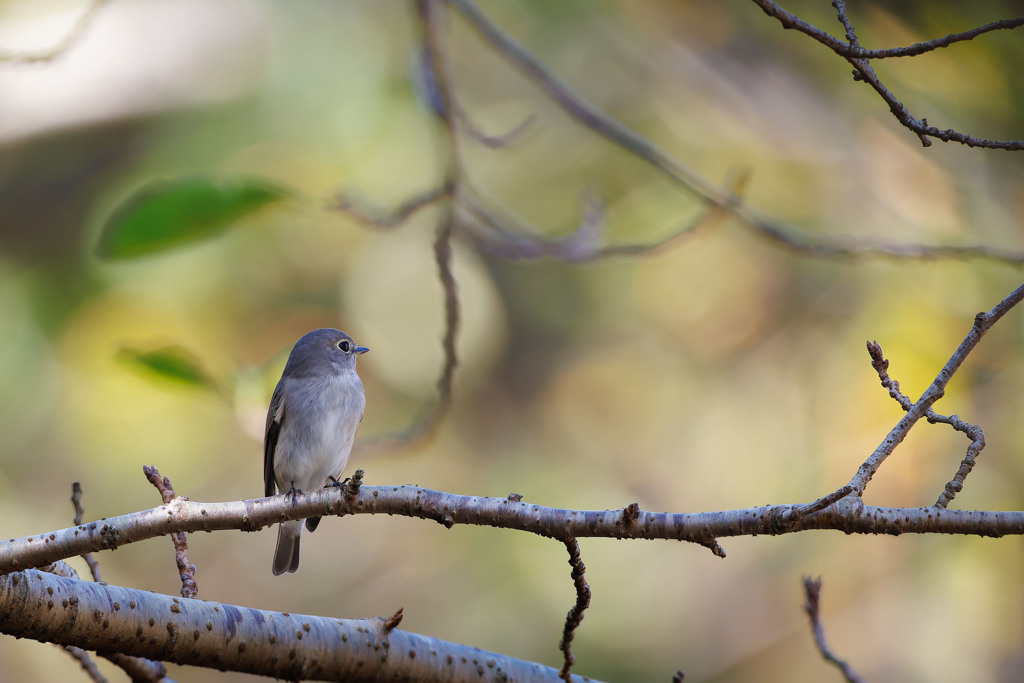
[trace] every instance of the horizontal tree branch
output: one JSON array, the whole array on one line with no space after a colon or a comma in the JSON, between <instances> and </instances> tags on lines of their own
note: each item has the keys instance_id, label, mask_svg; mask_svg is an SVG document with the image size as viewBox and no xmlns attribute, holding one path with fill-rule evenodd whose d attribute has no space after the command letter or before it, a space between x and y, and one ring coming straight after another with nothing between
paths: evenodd
<instances>
[{"instance_id":1,"label":"horizontal tree branch","mask_svg":"<svg viewBox=\"0 0 1024 683\"><path fill-rule=\"evenodd\" d=\"M783 504L714 512L690 513L647 512L634 505L612 510L577 510L548 507L525 502L517 494L505 498L459 495L410 485L390 486L362 486L349 498L338 486L291 496L278 496L232 502L206 503L179 498L168 504L75 527L0 542L0 572L5 573L44 565L85 552L94 552L172 533L237 529L251 532L279 522L318 516L361 514L381 514L431 519L448 527L465 524L520 530L559 540L574 538L661 539L687 541L708 546L717 538L750 535L774 535L814 529L870 534L937 533L986 536L1024 535L1024 511L969 511L934 508L889 508L864 505L857 495L847 496L823 509L806 514L806 505Z\"/></svg>"},{"instance_id":2,"label":"horizontal tree branch","mask_svg":"<svg viewBox=\"0 0 1024 683\"><path fill-rule=\"evenodd\" d=\"M441 675L445 681L562 681L557 669L397 629L399 618L341 619L266 611L78 580L33 570L0 576L0 633L90 650L113 651L168 662L265 675L287 680L382 681L435 680Z\"/></svg>"}]
</instances>

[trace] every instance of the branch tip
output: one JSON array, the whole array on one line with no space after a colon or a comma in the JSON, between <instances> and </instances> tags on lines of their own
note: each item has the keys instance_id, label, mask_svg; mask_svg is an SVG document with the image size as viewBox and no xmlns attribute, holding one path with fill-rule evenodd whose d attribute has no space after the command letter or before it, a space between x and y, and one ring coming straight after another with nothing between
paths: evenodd
<instances>
[{"instance_id":1,"label":"branch tip","mask_svg":"<svg viewBox=\"0 0 1024 683\"><path fill-rule=\"evenodd\" d=\"M400 625L404 616L404 607L400 607L395 613L386 620L384 627L385 632L390 632Z\"/></svg>"}]
</instances>

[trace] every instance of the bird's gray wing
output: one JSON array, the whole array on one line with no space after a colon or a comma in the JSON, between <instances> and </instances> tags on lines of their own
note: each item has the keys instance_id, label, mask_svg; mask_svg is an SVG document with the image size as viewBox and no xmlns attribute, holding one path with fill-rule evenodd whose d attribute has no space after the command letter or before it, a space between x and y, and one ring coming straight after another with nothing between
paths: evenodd
<instances>
[{"instance_id":1,"label":"bird's gray wing","mask_svg":"<svg viewBox=\"0 0 1024 683\"><path fill-rule=\"evenodd\" d=\"M282 424L285 417L285 410L282 387L283 382L279 382L273 394L268 411L265 431L264 450L264 468L265 496L273 496L276 492L276 484L274 472L275 453Z\"/></svg>"}]
</instances>

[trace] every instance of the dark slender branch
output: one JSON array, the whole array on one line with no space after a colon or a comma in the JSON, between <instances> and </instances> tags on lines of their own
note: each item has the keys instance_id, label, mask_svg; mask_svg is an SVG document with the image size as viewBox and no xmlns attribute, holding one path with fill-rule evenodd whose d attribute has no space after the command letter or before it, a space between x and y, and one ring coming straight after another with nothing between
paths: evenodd
<instances>
[{"instance_id":1,"label":"dark slender branch","mask_svg":"<svg viewBox=\"0 0 1024 683\"><path fill-rule=\"evenodd\" d=\"M563 665L558 675L566 681L571 681L571 669L575 661L571 646L576 630L582 621L585 610L589 607L592 594L589 586L585 578L585 566L582 561L578 541L574 538L570 537L563 540L569 555L569 563L572 568L571 576L573 580L576 593L576 602L567 614L559 649L563 652Z\"/></svg>"},{"instance_id":2,"label":"dark slender branch","mask_svg":"<svg viewBox=\"0 0 1024 683\"><path fill-rule=\"evenodd\" d=\"M952 45L958 42L969 41L988 32L1013 29L1024 26L1024 17L1000 20L964 31L902 47L879 49L869 49L843 41L801 19L795 15L783 9L776 3L769 0L753 0L767 15L777 19L785 29L792 29L804 33L832 50L840 56L864 59L879 59L916 56Z\"/></svg>"},{"instance_id":3,"label":"dark slender branch","mask_svg":"<svg viewBox=\"0 0 1024 683\"><path fill-rule=\"evenodd\" d=\"M947 142L958 142L967 146L1014 151L1024 150L1024 140L998 140L976 137L950 129L942 129L928 125L927 120L914 117L902 102L885 86L869 64L867 59L920 54L964 40L969 40L991 30L1016 28L1024 24L1024 17L996 22L959 34L951 34L943 38L916 44L913 51L908 48L881 51L865 50L858 44L843 2L832 2L847 33L848 42L844 42L781 8L777 3L770 0L753 0L766 14L778 20L785 29L794 29L807 35L846 59L855 68L855 79L863 81L872 87L886 103L900 124L917 134L923 146L931 146L931 137Z\"/></svg>"},{"instance_id":4,"label":"dark slender branch","mask_svg":"<svg viewBox=\"0 0 1024 683\"><path fill-rule=\"evenodd\" d=\"M827 645L823 626L820 620L820 598L822 582L820 577L814 579L804 576L803 583L805 597L804 610L808 616L817 647L823 658L838 668L848 683L862 683L862 680L848 663L836 656Z\"/></svg>"},{"instance_id":5,"label":"dark slender branch","mask_svg":"<svg viewBox=\"0 0 1024 683\"><path fill-rule=\"evenodd\" d=\"M438 384L439 399L438 403L439 409L442 413L448 409L452 400L452 387L455 371L458 365L456 342L460 323L460 308L457 284L453 273L452 252L452 239L454 224L453 216L446 212L439 223L434 244L434 255L445 298L445 335L442 343L444 352L445 362Z\"/></svg>"},{"instance_id":6,"label":"dark slender branch","mask_svg":"<svg viewBox=\"0 0 1024 683\"><path fill-rule=\"evenodd\" d=\"M182 597L189 598L197 598L198 590L195 578L196 566L189 562L188 554L187 535L182 532L171 533L171 537L175 551L175 559L182 585L181 592ZM170 480L166 477L162 477L157 469L151 466L143 466L144 473L149 481L158 489L165 504L172 502L176 497Z\"/></svg>"},{"instance_id":7,"label":"dark slender branch","mask_svg":"<svg viewBox=\"0 0 1024 683\"><path fill-rule=\"evenodd\" d=\"M846 11L845 1L841 0L833 0L833 5L836 9L838 14L838 19L843 26L845 31L848 44L852 48L859 48L860 45Z\"/></svg>"},{"instance_id":8,"label":"dark slender branch","mask_svg":"<svg viewBox=\"0 0 1024 683\"><path fill-rule=\"evenodd\" d=\"M74 522L75 525L81 525L84 514L84 509L81 502L83 492L79 482L73 482L72 487L72 495L71 500L75 511ZM88 566L93 580L97 582L102 581L98 563L91 553L84 553L81 556Z\"/></svg>"}]
</instances>

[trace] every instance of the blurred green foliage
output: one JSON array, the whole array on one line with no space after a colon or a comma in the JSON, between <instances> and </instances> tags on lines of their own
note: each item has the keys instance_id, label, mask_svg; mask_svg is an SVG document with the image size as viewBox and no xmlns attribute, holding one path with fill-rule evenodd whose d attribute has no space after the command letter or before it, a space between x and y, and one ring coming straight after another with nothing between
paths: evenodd
<instances>
[{"instance_id":1,"label":"blurred green foliage","mask_svg":"<svg viewBox=\"0 0 1024 683\"><path fill-rule=\"evenodd\" d=\"M284 196L284 191L267 183L253 180L197 178L183 178L169 181L156 181L139 190L118 207L104 225L97 247L97 255L102 258L117 259L133 258L156 253L214 236L229 228L234 222Z\"/></svg>"},{"instance_id":2,"label":"blurred green foliage","mask_svg":"<svg viewBox=\"0 0 1024 683\"><path fill-rule=\"evenodd\" d=\"M268 398L292 343L310 328L337 325L374 350L359 361L368 396L361 441L404 426L430 402L440 368L443 303L430 246L435 215L428 210L394 232L375 231L325 207L339 190L391 207L441 181L444 141L407 80L420 38L407 1L114 2L103 8L79 46L52 65L0 66L0 516L8 538L70 525L69 484L82 482L87 519L114 515L159 504L140 467L152 463L192 500L249 499L262 493L260 443ZM658 256L583 264L509 262L457 243L454 262L464 310L455 402L434 443L422 451L354 461L372 483L411 483L480 496L522 493L527 501L566 507L699 511L811 500L844 484L902 413L878 383L862 344L877 338L907 394L923 391L973 321L1020 282L1020 270L988 261L819 261L787 252L728 222ZM841 60L749 5L677 1L487 2L480 7L582 93L712 182L749 168L749 203L820 236L877 236L927 244L1021 245L1024 176L1018 156L938 143L924 150ZM1020 538L861 537L821 533L724 541L727 560L687 545L594 540L580 543L595 597L574 640L578 672L610 680L666 680L679 668L701 682L820 680L836 675L816 654L801 610L800 575L824 576L823 610L830 644L869 680L1017 680L1024 671ZM562 545L506 531L442 527L411 519L356 517L326 522L303 545L303 568L296 578L270 575L273 533L196 535L189 539L202 598L263 608L353 617L405 611L404 628L558 666L562 621L574 598ZM639 244L670 235L701 205L641 162L571 121L453 16L449 44L459 100L482 129L501 133L533 114L538 120L518 144L495 152L464 140L465 167L475 183L546 236L565 235L578 221L580 193L594 190L608 207L608 241ZM880 75L918 116L982 136L1022 138L1021 34L1005 32L918 58L873 63ZM983 425L988 445L955 505L975 509L1023 508L1024 316L1016 310L985 337L935 409ZM864 497L873 505L928 506L956 470L968 442L947 429L921 424L875 477ZM904 45L1008 16L1014 3L932 2L849 6L864 46ZM56 42L81 8L70 0L0 3L0 47L27 49ZM170 542L154 540L98 555L106 581L170 593L179 590ZM51 646L0 638L0 682L80 676ZM98 260L96 248L122 254L129 229L151 247L218 235L142 259ZM227 191L203 179L248 178L315 199L278 201L276 191ZM155 211L135 193L161 177L194 179L162 186L179 214ZM786 7L839 34L828 3L800 1ZM193 681L250 680L219 672L174 670L172 676ZM190 390L199 381L225 388L217 393ZM187 381L153 382L153 373Z\"/></svg>"}]
</instances>

